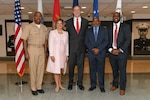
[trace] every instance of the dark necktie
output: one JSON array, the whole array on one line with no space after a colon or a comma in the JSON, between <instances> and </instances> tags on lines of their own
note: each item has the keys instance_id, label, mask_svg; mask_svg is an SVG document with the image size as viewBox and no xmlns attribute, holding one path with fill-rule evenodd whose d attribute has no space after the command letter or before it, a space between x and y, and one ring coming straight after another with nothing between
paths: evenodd
<instances>
[{"instance_id":1,"label":"dark necktie","mask_svg":"<svg viewBox=\"0 0 150 100\"><path fill-rule=\"evenodd\" d=\"M118 31L118 27L116 23L116 27L114 33L114 46L117 47L117 41Z\"/></svg>"}]
</instances>

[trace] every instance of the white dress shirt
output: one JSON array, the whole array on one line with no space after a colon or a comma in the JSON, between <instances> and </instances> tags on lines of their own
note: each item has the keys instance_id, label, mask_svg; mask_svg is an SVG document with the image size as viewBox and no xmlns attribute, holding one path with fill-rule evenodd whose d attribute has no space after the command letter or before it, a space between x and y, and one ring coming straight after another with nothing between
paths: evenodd
<instances>
[{"instance_id":1,"label":"white dress shirt","mask_svg":"<svg viewBox=\"0 0 150 100\"><path fill-rule=\"evenodd\" d=\"M76 23L77 17L75 17L73 18L74 22L74 26L76 30ZM79 26L79 30L81 26L81 17L78 17Z\"/></svg>"},{"instance_id":2,"label":"white dress shirt","mask_svg":"<svg viewBox=\"0 0 150 100\"><path fill-rule=\"evenodd\" d=\"M120 22L116 23L113 23L113 39L112 48L110 48L107 50L111 53L113 49L119 49L114 45L114 41L115 37L114 39L115 34L114 36L116 27L117 24L117 34L119 32L120 24ZM122 53L123 53L123 50L119 48Z\"/></svg>"},{"instance_id":3,"label":"white dress shirt","mask_svg":"<svg viewBox=\"0 0 150 100\"><path fill-rule=\"evenodd\" d=\"M115 39L114 35L115 37L115 32L116 26L117 24L117 36L119 31L120 26L120 22L116 23L113 23L113 41L112 45L113 49L117 49L117 48L114 44L114 40L115 42L114 38Z\"/></svg>"}]
</instances>

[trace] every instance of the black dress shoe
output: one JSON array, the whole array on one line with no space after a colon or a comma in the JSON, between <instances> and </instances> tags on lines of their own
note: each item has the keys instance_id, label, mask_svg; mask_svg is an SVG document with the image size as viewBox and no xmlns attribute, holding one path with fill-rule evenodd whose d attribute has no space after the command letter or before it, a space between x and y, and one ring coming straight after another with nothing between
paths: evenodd
<instances>
[{"instance_id":1,"label":"black dress shoe","mask_svg":"<svg viewBox=\"0 0 150 100\"><path fill-rule=\"evenodd\" d=\"M36 91L40 92L38 93L45 93L43 89L40 89Z\"/></svg>"},{"instance_id":2,"label":"black dress shoe","mask_svg":"<svg viewBox=\"0 0 150 100\"><path fill-rule=\"evenodd\" d=\"M82 85L78 85L78 86L80 90L84 90L84 86Z\"/></svg>"},{"instance_id":3,"label":"black dress shoe","mask_svg":"<svg viewBox=\"0 0 150 100\"><path fill-rule=\"evenodd\" d=\"M104 88L100 88L101 93L102 92L105 92L105 89Z\"/></svg>"},{"instance_id":4,"label":"black dress shoe","mask_svg":"<svg viewBox=\"0 0 150 100\"><path fill-rule=\"evenodd\" d=\"M38 95L37 91L32 91L32 95Z\"/></svg>"},{"instance_id":5,"label":"black dress shoe","mask_svg":"<svg viewBox=\"0 0 150 100\"><path fill-rule=\"evenodd\" d=\"M72 90L72 85L68 85L68 90Z\"/></svg>"},{"instance_id":6,"label":"black dress shoe","mask_svg":"<svg viewBox=\"0 0 150 100\"><path fill-rule=\"evenodd\" d=\"M87 90L90 91L92 91L97 88L95 87L91 87Z\"/></svg>"}]
</instances>

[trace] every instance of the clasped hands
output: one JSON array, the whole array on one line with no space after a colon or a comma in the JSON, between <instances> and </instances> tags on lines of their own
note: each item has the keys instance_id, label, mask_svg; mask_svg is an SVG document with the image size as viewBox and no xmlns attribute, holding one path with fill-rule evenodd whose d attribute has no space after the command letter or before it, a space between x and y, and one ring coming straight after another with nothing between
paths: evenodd
<instances>
[{"instance_id":1,"label":"clasped hands","mask_svg":"<svg viewBox=\"0 0 150 100\"><path fill-rule=\"evenodd\" d=\"M98 55L100 52L98 48L93 48L92 50L95 55Z\"/></svg>"},{"instance_id":2,"label":"clasped hands","mask_svg":"<svg viewBox=\"0 0 150 100\"><path fill-rule=\"evenodd\" d=\"M110 52L115 55L119 55L121 53L120 49L114 49Z\"/></svg>"}]
</instances>

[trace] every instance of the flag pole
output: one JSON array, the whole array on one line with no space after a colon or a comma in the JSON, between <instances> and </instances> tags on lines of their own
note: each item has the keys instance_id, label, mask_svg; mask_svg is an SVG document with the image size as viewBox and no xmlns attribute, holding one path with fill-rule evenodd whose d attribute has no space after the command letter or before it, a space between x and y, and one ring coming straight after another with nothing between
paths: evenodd
<instances>
[{"instance_id":1,"label":"flag pole","mask_svg":"<svg viewBox=\"0 0 150 100\"><path fill-rule=\"evenodd\" d=\"M22 79L23 76L20 76L20 82L16 82L15 85L20 85L20 86L24 84L28 84L28 82L27 81L23 81L23 77Z\"/></svg>"},{"instance_id":2,"label":"flag pole","mask_svg":"<svg viewBox=\"0 0 150 100\"><path fill-rule=\"evenodd\" d=\"M23 82L22 79L23 73L24 75L25 67L25 58L23 46L23 42L21 38L22 33L21 24L21 11L20 7L21 8L20 4L20 0L15 0L14 9L14 15L15 29L14 42L15 40L15 58L16 68L18 73L20 77L20 82L17 82L15 83L16 85L21 84L21 87L22 85L23 84L28 82ZM21 88L21 93L22 91L22 87Z\"/></svg>"},{"instance_id":3,"label":"flag pole","mask_svg":"<svg viewBox=\"0 0 150 100\"><path fill-rule=\"evenodd\" d=\"M23 84L27 84L29 82L23 81L23 77L21 75L20 77L20 82L16 82L15 84L20 86L21 88L20 89L22 94L23 90Z\"/></svg>"}]
</instances>

